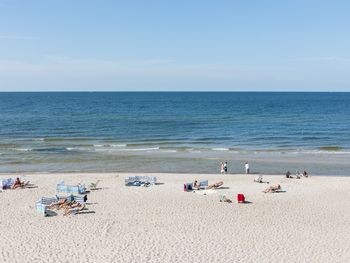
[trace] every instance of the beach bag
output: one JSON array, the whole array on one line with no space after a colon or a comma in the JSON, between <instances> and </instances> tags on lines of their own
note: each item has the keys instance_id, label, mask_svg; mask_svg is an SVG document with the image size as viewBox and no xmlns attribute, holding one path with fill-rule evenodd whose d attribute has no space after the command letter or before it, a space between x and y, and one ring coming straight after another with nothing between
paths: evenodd
<instances>
[{"instance_id":1,"label":"beach bag","mask_svg":"<svg viewBox=\"0 0 350 263\"><path fill-rule=\"evenodd\" d=\"M237 198L238 203L244 203L245 201L245 196L243 194L239 194L238 193Z\"/></svg>"}]
</instances>

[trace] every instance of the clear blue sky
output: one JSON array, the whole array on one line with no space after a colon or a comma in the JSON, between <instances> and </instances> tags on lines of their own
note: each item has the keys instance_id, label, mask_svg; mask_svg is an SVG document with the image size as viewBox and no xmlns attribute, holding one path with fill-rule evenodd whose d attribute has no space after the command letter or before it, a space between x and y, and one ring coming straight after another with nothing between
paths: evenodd
<instances>
[{"instance_id":1,"label":"clear blue sky","mask_svg":"<svg viewBox=\"0 0 350 263\"><path fill-rule=\"evenodd\" d=\"M57 1L41 0L0 0L0 91L11 90L160 90L257 90L288 91L292 90L327 91L350 91L350 1L295 0L291 1L245 0L237 1L175 0L144 1L64 0Z\"/></svg>"}]
</instances>

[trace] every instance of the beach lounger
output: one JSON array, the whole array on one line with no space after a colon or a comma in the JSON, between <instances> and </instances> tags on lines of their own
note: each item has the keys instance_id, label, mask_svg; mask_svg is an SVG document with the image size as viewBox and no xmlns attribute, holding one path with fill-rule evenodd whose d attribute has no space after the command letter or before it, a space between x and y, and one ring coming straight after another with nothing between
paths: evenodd
<instances>
[{"instance_id":1,"label":"beach lounger","mask_svg":"<svg viewBox=\"0 0 350 263\"><path fill-rule=\"evenodd\" d=\"M81 194L85 193L87 189L86 189L85 185L77 184L79 185L66 185L63 181L58 184L57 185L57 189L56 187L57 192L66 193L72 193Z\"/></svg>"},{"instance_id":2,"label":"beach lounger","mask_svg":"<svg viewBox=\"0 0 350 263\"><path fill-rule=\"evenodd\" d=\"M262 183L263 181L263 176L261 175L257 176L259 177L254 178L254 182Z\"/></svg>"},{"instance_id":3,"label":"beach lounger","mask_svg":"<svg viewBox=\"0 0 350 263\"><path fill-rule=\"evenodd\" d=\"M51 204L56 202L60 200L56 197L49 198L45 197L42 197L41 199L36 202L36 208L37 212L38 212L43 215L46 216L48 215L47 208Z\"/></svg>"},{"instance_id":4,"label":"beach lounger","mask_svg":"<svg viewBox=\"0 0 350 263\"><path fill-rule=\"evenodd\" d=\"M224 202L226 200L226 196L224 195L219 195L219 200L220 202Z\"/></svg>"},{"instance_id":5,"label":"beach lounger","mask_svg":"<svg viewBox=\"0 0 350 263\"><path fill-rule=\"evenodd\" d=\"M200 181L199 183L200 189L206 189L208 186L208 180L204 180L206 181Z\"/></svg>"},{"instance_id":6,"label":"beach lounger","mask_svg":"<svg viewBox=\"0 0 350 263\"><path fill-rule=\"evenodd\" d=\"M206 181L200 181L199 184L199 189L201 189L202 190L207 188L208 186L208 180L204 180ZM193 183L188 183L184 184L184 191L192 191L193 189Z\"/></svg>"},{"instance_id":7,"label":"beach lounger","mask_svg":"<svg viewBox=\"0 0 350 263\"><path fill-rule=\"evenodd\" d=\"M97 190L97 186L100 181L101 180L97 180L96 183L91 183L89 189L92 190Z\"/></svg>"},{"instance_id":8,"label":"beach lounger","mask_svg":"<svg viewBox=\"0 0 350 263\"><path fill-rule=\"evenodd\" d=\"M125 185L128 186L144 186L155 185L157 182L157 177L139 176L135 176L133 177L129 177L125 179Z\"/></svg>"},{"instance_id":9,"label":"beach lounger","mask_svg":"<svg viewBox=\"0 0 350 263\"><path fill-rule=\"evenodd\" d=\"M0 182L0 189L4 190L7 189L11 189L15 182L15 180L11 178L7 178L9 179L1 179Z\"/></svg>"},{"instance_id":10,"label":"beach lounger","mask_svg":"<svg viewBox=\"0 0 350 263\"><path fill-rule=\"evenodd\" d=\"M185 184L184 185L184 191L189 192L187 191L192 191L193 190L193 186L192 183L187 183Z\"/></svg>"}]
</instances>

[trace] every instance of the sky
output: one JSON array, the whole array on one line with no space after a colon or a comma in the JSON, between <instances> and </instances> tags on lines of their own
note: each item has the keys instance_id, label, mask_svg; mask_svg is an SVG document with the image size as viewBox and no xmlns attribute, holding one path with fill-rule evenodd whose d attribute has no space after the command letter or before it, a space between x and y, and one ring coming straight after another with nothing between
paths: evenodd
<instances>
[{"instance_id":1,"label":"sky","mask_svg":"<svg viewBox=\"0 0 350 263\"><path fill-rule=\"evenodd\" d=\"M291 1L231 0L138 0L111 1L105 0L0 0L0 91L186 91L350 91L350 1L298 0Z\"/></svg>"}]
</instances>

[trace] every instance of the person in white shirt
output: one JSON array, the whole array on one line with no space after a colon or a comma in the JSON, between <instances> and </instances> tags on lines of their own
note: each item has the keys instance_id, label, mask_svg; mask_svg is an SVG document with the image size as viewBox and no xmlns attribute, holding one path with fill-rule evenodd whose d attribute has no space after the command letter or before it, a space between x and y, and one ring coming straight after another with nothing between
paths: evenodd
<instances>
[{"instance_id":1,"label":"person in white shirt","mask_svg":"<svg viewBox=\"0 0 350 263\"><path fill-rule=\"evenodd\" d=\"M221 162L220 167L221 174L224 174L224 164L225 163Z\"/></svg>"},{"instance_id":2,"label":"person in white shirt","mask_svg":"<svg viewBox=\"0 0 350 263\"><path fill-rule=\"evenodd\" d=\"M250 172L249 165L246 161L245 166L246 175L247 174L251 173Z\"/></svg>"}]
</instances>

